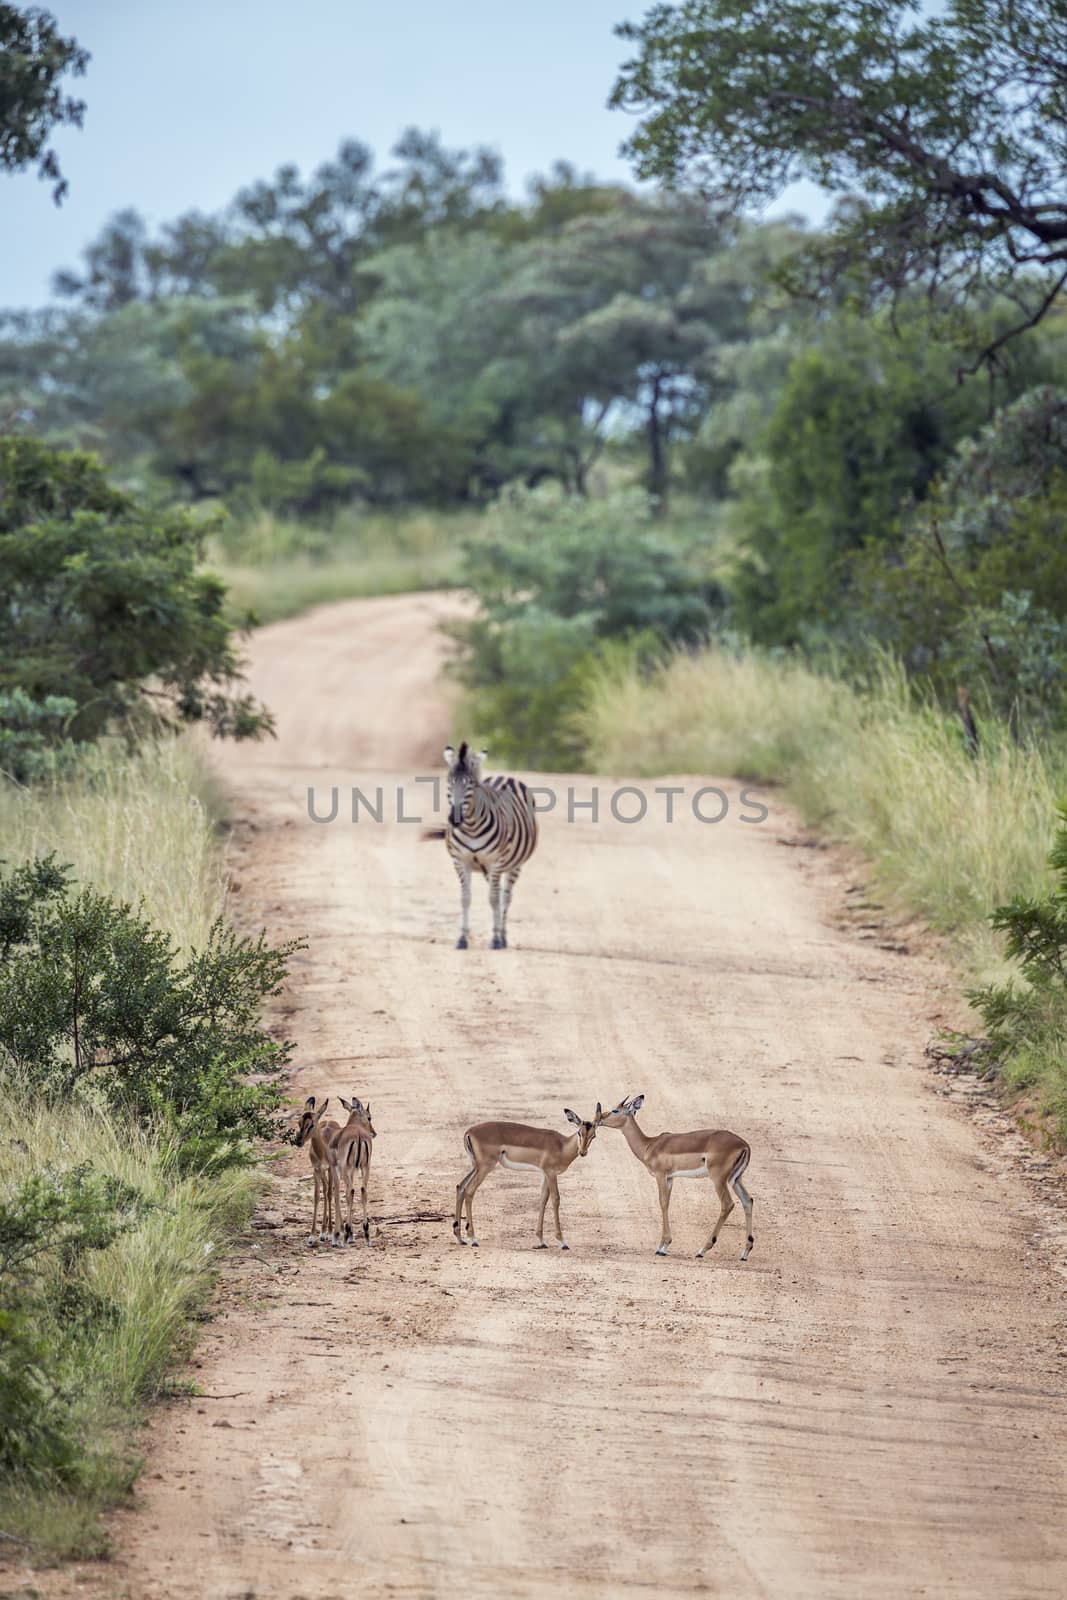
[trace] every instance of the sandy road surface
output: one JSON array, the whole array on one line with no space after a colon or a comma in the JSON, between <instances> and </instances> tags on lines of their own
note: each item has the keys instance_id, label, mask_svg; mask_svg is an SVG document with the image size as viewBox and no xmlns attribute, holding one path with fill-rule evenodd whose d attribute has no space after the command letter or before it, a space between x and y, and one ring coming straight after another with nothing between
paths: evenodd
<instances>
[{"instance_id":1,"label":"sandy road surface","mask_svg":"<svg viewBox=\"0 0 1067 1600\"><path fill-rule=\"evenodd\" d=\"M113 1591L156 1600L221 1597L655 1595L1054 1597L1067 1589L1067 1413L1063 1281L1033 1198L963 1114L938 1098L919 1060L938 1002L935 968L845 924L846 886L822 853L782 846L796 827L776 801L764 826L662 819L661 796L642 825L552 816L514 898L511 951L490 953L484 888L475 891L475 949L453 951L458 892L442 845L418 844L416 826L346 822L350 786L409 780L435 758L447 726L433 625L450 601L406 597L342 605L263 630L255 639L253 683L278 713L278 743L220 757L240 823L233 870L250 924L311 939L286 1001L283 1026L298 1042L296 1090L369 1095L378 1129L372 1186L376 1249L309 1252L302 1243L310 1197L302 1154L285 1158L262 1224L225 1274L222 1316L207 1329L196 1376L206 1395L160 1413L137 1512L117 1520ZM447 1221L390 1222L447 1207L463 1170L463 1127L490 1114L563 1126L564 1104L588 1113L628 1091L645 1092L644 1127L729 1126L751 1141L757 1249L742 1267L739 1209L707 1261L692 1259L713 1214L710 1186L678 1186L672 1258L656 1260L656 1187L617 1133L605 1131L561 1183L570 1254L531 1251L536 1182L520 1174L493 1176L477 1198L481 1252L456 1248ZM307 783L324 806L338 783L341 816L329 827L306 819Z\"/></svg>"}]
</instances>

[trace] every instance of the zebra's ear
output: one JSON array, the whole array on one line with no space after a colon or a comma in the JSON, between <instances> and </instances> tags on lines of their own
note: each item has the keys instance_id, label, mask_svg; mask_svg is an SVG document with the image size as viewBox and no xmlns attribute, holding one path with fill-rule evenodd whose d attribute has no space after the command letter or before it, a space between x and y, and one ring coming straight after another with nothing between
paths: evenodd
<instances>
[{"instance_id":1,"label":"zebra's ear","mask_svg":"<svg viewBox=\"0 0 1067 1600\"><path fill-rule=\"evenodd\" d=\"M451 745L447 745L443 752L445 762L451 767L455 758L455 750Z\"/></svg>"}]
</instances>

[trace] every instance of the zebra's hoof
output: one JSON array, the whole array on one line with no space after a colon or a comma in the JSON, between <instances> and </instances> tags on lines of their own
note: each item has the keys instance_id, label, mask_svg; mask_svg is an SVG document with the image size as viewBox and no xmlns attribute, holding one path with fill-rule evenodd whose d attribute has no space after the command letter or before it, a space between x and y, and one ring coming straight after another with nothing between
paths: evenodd
<instances>
[{"instance_id":1,"label":"zebra's hoof","mask_svg":"<svg viewBox=\"0 0 1067 1600\"><path fill-rule=\"evenodd\" d=\"M464 950L468 948L468 941L466 936L461 935L457 941L455 948L460 950Z\"/></svg>"},{"instance_id":2,"label":"zebra's hoof","mask_svg":"<svg viewBox=\"0 0 1067 1600\"><path fill-rule=\"evenodd\" d=\"M505 948L505 944L504 940L496 936L491 939L490 948L495 950Z\"/></svg>"}]
</instances>

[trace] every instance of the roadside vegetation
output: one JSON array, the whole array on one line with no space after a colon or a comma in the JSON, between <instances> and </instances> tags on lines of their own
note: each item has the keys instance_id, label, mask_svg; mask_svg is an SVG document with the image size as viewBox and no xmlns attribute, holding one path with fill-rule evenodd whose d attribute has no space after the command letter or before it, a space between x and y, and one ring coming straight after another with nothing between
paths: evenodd
<instances>
[{"instance_id":1,"label":"roadside vegetation","mask_svg":"<svg viewBox=\"0 0 1067 1600\"><path fill-rule=\"evenodd\" d=\"M201 532L183 511L159 514L109 485L95 460L23 439L0 446L0 548L5 614L0 659L0 1455L0 1524L6 1549L34 1558L102 1551L100 1513L127 1489L138 1471L136 1426L144 1403L167 1390L211 1290L216 1263L254 1203L259 1141L274 1131L288 1046L266 1034L260 1011L284 977L288 951L234 934L224 922L224 877L211 786L196 752L178 736L183 723L205 724L220 736L259 736L270 728L269 714L241 691L239 659L220 582L200 572Z\"/></svg>"}]
</instances>

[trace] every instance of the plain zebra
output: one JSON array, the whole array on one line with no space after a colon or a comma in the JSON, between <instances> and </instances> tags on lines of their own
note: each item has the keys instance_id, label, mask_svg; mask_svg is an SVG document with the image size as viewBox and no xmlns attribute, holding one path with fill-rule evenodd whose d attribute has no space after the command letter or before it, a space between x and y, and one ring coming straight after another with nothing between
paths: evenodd
<instances>
[{"instance_id":1,"label":"plain zebra","mask_svg":"<svg viewBox=\"0 0 1067 1600\"><path fill-rule=\"evenodd\" d=\"M444 838L461 884L461 927L456 949L468 948L472 870L480 871L488 880L493 919L492 949L507 948L507 917L513 888L522 867L537 846L537 829L534 802L525 785L513 776L482 777L482 767L487 751L473 752L464 741L457 752L449 745L443 753L448 767L447 787L449 816L445 829L426 830L426 838Z\"/></svg>"}]
</instances>

